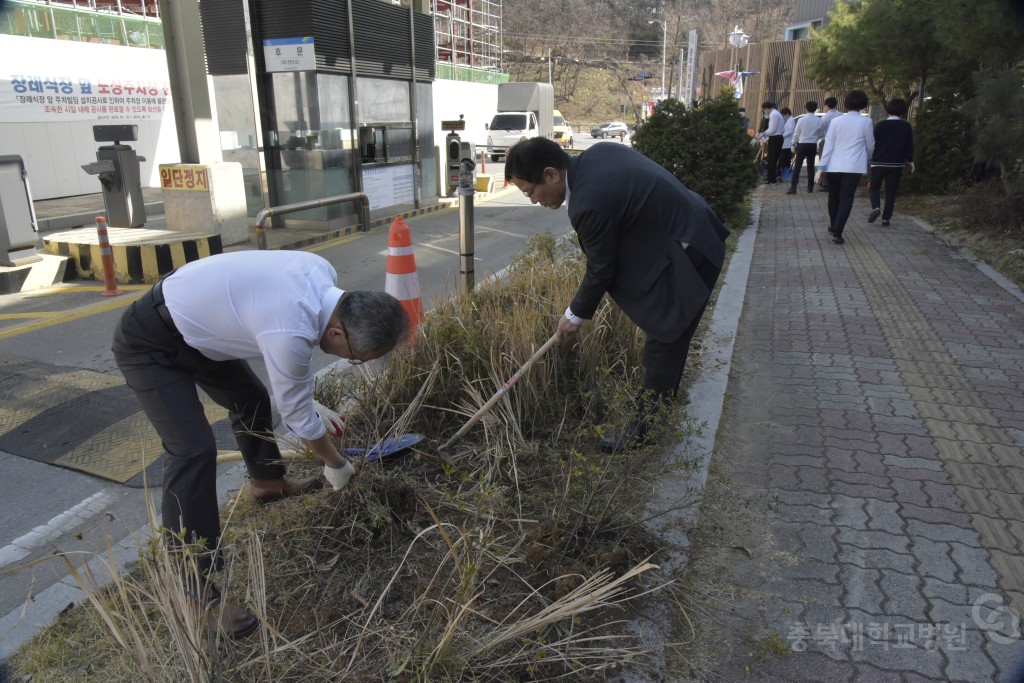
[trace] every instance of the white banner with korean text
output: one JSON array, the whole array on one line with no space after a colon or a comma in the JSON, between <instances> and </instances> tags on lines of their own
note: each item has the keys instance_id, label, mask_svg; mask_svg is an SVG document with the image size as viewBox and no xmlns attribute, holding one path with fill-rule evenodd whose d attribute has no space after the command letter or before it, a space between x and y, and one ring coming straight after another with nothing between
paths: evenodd
<instances>
[{"instance_id":1,"label":"white banner with korean text","mask_svg":"<svg viewBox=\"0 0 1024 683\"><path fill-rule=\"evenodd\" d=\"M81 43L73 41L32 39L18 36L0 35L0 123L38 123L87 120L106 122L158 120L171 111L170 88L165 52L161 50ZM45 50L38 49L45 42Z\"/></svg>"}]
</instances>

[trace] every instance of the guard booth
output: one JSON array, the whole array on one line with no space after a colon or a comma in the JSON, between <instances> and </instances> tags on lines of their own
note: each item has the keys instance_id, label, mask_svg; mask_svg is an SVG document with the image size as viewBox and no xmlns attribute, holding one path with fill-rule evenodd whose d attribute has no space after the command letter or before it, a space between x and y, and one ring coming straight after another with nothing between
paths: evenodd
<instances>
[{"instance_id":1,"label":"guard booth","mask_svg":"<svg viewBox=\"0 0 1024 683\"><path fill-rule=\"evenodd\" d=\"M141 188L140 163L146 159L138 155L132 147L121 143L125 141L137 141L138 125L97 125L93 127L94 142L111 142L115 144L100 146L97 151L97 162L82 165L83 170L90 174L99 176L102 188L108 226L130 228L144 226L146 219L145 206Z\"/></svg>"}]
</instances>

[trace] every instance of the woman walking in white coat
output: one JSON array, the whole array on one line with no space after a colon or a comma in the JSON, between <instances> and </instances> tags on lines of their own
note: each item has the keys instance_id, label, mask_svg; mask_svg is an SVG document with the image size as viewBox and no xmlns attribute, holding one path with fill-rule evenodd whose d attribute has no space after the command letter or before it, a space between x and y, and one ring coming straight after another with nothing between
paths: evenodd
<instances>
[{"instance_id":1,"label":"woman walking in white coat","mask_svg":"<svg viewBox=\"0 0 1024 683\"><path fill-rule=\"evenodd\" d=\"M861 115L860 111L868 106L868 97L862 90L854 90L847 94L844 103L847 113L832 120L828 128L819 165L819 173L827 173L828 191L829 234L836 244L844 244L843 231L852 209L855 193L863 174L868 173L868 163L873 153L874 145L873 125L870 118Z\"/></svg>"}]
</instances>

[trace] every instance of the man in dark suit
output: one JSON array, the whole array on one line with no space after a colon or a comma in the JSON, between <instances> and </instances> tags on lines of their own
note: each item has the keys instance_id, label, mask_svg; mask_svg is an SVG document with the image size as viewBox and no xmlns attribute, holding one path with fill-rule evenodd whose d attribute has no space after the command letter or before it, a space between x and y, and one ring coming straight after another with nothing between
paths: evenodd
<instances>
[{"instance_id":1,"label":"man in dark suit","mask_svg":"<svg viewBox=\"0 0 1024 683\"><path fill-rule=\"evenodd\" d=\"M626 146L600 142L578 156L570 157L555 143L542 137L516 143L507 154L505 177L535 203L555 210L567 201L569 218L586 256L586 272L568 309L555 330L559 342L578 331L583 321L592 317L606 291L633 322L648 335L643 354L645 395L641 403L641 413L626 429L601 440L599 448L612 453L645 438L649 424L645 418L652 401L671 401L679 387L689 347L723 265L728 230L705 201L658 164Z\"/></svg>"}]
</instances>

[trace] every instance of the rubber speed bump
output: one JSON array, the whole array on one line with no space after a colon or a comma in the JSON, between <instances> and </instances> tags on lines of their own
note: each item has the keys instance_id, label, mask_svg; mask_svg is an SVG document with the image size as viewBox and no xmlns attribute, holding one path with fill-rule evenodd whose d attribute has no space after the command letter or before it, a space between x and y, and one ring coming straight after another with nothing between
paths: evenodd
<instances>
[{"instance_id":1,"label":"rubber speed bump","mask_svg":"<svg viewBox=\"0 0 1024 683\"><path fill-rule=\"evenodd\" d=\"M42 462L85 472L121 483L129 482L162 454L161 443L132 392L118 376L84 370L79 370L8 356L0 356L0 451ZM226 447L234 447L234 440L225 410L204 397L204 407L219 443Z\"/></svg>"}]
</instances>

